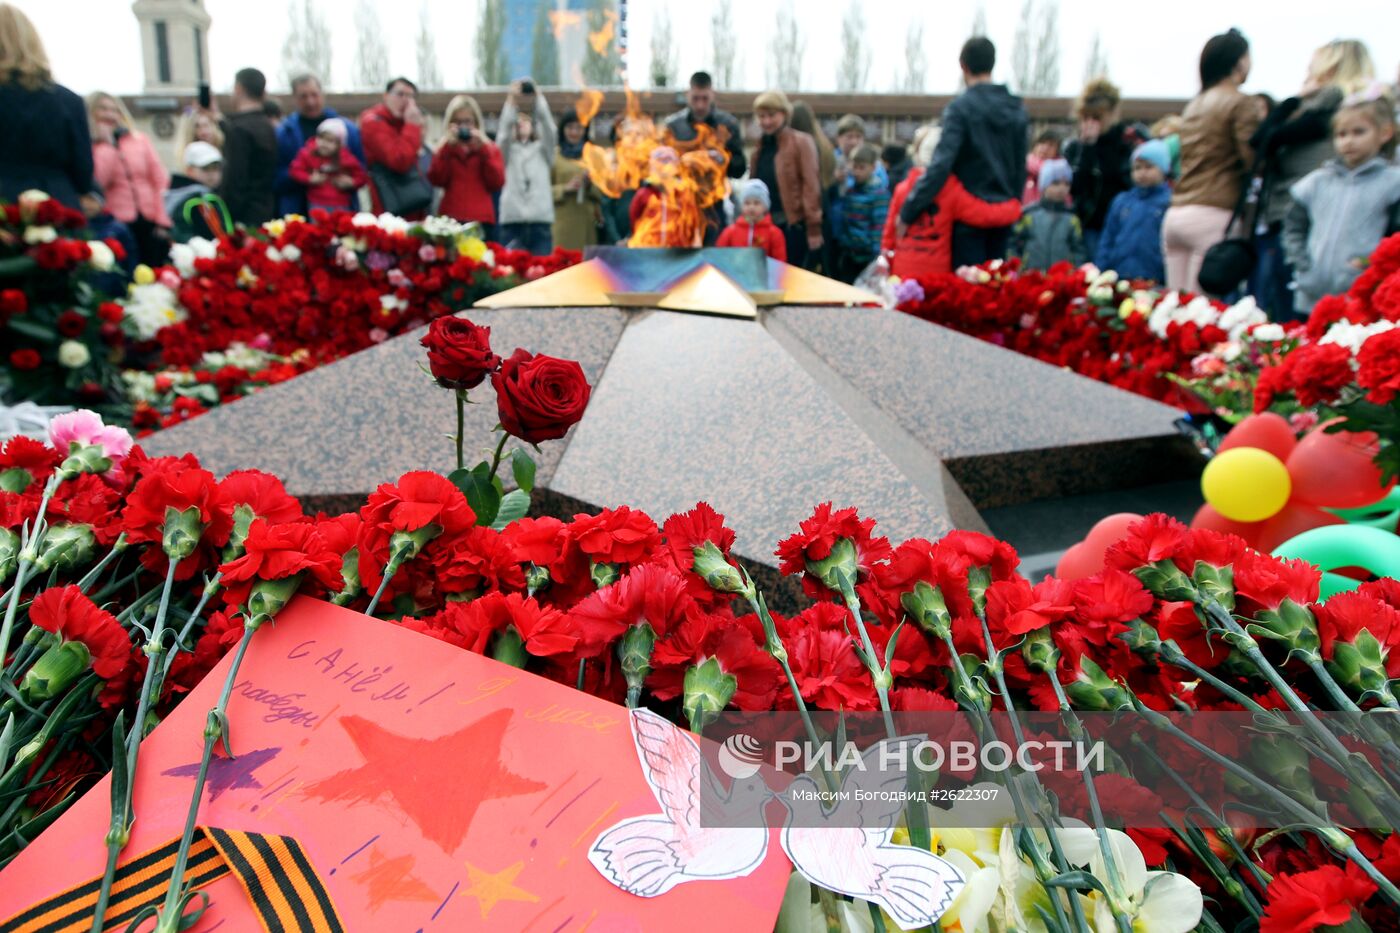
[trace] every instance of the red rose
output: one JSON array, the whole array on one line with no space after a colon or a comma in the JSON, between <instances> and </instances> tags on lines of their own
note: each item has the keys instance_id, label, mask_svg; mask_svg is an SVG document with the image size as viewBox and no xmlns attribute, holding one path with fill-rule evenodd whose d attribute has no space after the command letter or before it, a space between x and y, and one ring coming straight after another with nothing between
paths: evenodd
<instances>
[{"instance_id":1,"label":"red rose","mask_svg":"<svg viewBox=\"0 0 1400 933\"><path fill-rule=\"evenodd\" d=\"M121 305L111 301L99 303L97 310L97 315L103 321L108 323L119 324L123 321L124 311Z\"/></svg>"},{"instance_id":2,"label":"red rose","mask_svg":"<svg viewBox=\"0 0 1400 933\"><path fill-rule=\"evenodd\" d=\"M69 309L62 312L57 319L55 325L58 332L63 336L69 338L75 338L82 333L86 326L88 320L84 315L73 309Z\"/></svg>"},{"instance_id":3,"label":"red rose","mask_svg":"<svg viewBox=\"0 0 1400 933\"><path fill-rule=\"evenodd\" d=\"M491 349L489 342L491 328L479 326L464 318L454 317L442 317L432 322L421 343L427 350L430 371L443 388L462 390L474 388L499 367L501 360Z\"/></svg>"},{"instance_id":4,"label":"red rose","mask_svg":"<svg viewBox=\"0 0 1400 933\"><path fill-rule=\"evenodd\" d=\"M38 351L27 348L13 351L10 355L10 364L14 369L24 371L31 371L38 368L42 361Z\"/></svg>"},{"instance_id":5,"label":"red rose","mask_svg":"<svg viewBox=\"0 0 1400 933\"><path fill-rule=\"evenodd\" d=\"M538 357L518 348L509 359L504 360L491 380L496 391L501 425L511 435L530 443L560 438L581 418L589 400L591 389L578 363L542 355Z\"/></svg>"},{"instance_id":6,"label":"red rose","mask_svg":"<svg viewBox=\"0 0 1400 933\"><path fill-rule=\"evenodd\" d=\"M18 289L2 289L0 293L0 317L8 317L26 312L28 307L27 297L24 292Z\"/></svg>"},{"instance_id":7,"label":"red rose","mask_svg":"<svg viewBox=\"0 0 1400 933\"><path fill-rule=\"evenodd\" d=\"M47 589L34 598L29 610L31 622L40 629L60 634L64 640L81 642L89 649L93 671L105 680L114 678L126 668L131 652L131 644L126 631L113 615L95 605L76 585Z\"/></svg>"}]
</instances>

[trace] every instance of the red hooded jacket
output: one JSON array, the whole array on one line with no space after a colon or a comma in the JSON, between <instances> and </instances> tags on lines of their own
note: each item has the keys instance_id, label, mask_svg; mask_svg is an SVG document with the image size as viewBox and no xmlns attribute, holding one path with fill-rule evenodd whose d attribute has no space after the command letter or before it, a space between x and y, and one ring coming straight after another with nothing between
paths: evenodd
<instances>
[{"instance_id":1,"label":"red hooded jacket","mask_svg":"<svg viewBox=\"0 0 1400 933\"><path fill-rule=\"evenodd\" d=\"M461 222L478 222L489 226L497 221L491 194L501 190L506 179L502 155L498 147L490 142L462 145L449 142L440 146L434 155L428 173L428 180L434 185L443 189L443 197L437 212Z\"/></svg>"},{"instance_id":2,"label":"red hooded jacket","mask_svg":"<svg viewBox=\"0 0 1400 933\"><path fill-rule=\"evenodd\" d=\"M289 167L288 176L294 181L306 187L308 206L340 210L355 210L357 189L368 183L368 177L363 166L346 145L342 144L336 158L325 158L316 151L318 137L312 137L301 149ZM348 175L354 187L343 190L332 184L332 176L342 173ZM311 184L311 175L318 172L325 176L325 180L318 184Z\"/></svg>"},{"instance_id":3,"label":"red hooded jacket","mask_svg":"<svg viewBox=\"0 0 1400 933\"><path fill-rule=\"evenodd\" d=\"M380 103L362 113L359 122L362 144L368 168L378 165L383 165L394 172L407 173L416 166L422 145L422 127L394 117L384 104ZM372 183L370 187L375 213L382 212L382 205L376 188Z\"/></svg>"},{"instance_id":4,"label":"red hooded jacket","mask_svg":"<svg viewBox=\"0 0 1400 933\"><path fill-rule=\"evenodd\" d=\"M916 167L896 188L892 197L882 240L882 250L892 254L891 273L903 279L952 272L952 234L955 221L979 227L999 227L1013 225L1020 216L1022 206L1019 200L992 203L981 200L970 194L955 176L950 176L935 200L938 210L922 214L901 239L896 237L900 209L924 169Z\"/></svg>"},{"instance_id":5,"label":"red hooded jacket","mask_svg":"<svg viewBox=\"0 0 1400 933\"><path fill-rule=\"evenodd\" d=\"M723 231L716 242L717 247L759 247L771 258L786 262L787 256L784 234L771 221L770 215L766 215L756 224L751 224L742 217Z\"/></svg>"}]
</instances>

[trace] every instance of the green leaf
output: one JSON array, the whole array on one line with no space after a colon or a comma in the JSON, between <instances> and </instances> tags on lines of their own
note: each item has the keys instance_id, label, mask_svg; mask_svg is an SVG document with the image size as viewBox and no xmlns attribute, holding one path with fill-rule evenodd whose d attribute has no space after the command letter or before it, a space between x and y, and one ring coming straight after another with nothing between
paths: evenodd
<instances>
[{"instance_id":1,"label":"green leaf","mask_svg":"<svg viewBox=\"0 0 1400 933\"><path fill-rule=\"evenodd\" d=\"M506 494L500 501L499 508L491 527L496 530L502 530L511 523L525 516L528 512L530 504L530 494L518 488Z\"/></svg>"},{"instance_id":2,"label":"green leaf","mask_svg":"<svg viewBox=\"0 0 1400 933\"><path fill-rule=\"evenodd\" d=\"M476 524L481 525L489 525L494 521L501 504L501 497L492 484L486 464L481 464L472 470L458 470L449 475L448 479L461 490L476 515Z\"/></svg>"},{"instance_id":3,"label":"green leaf","mask_svg":"<svg viewBox=\"0 0 1400 933\"><path fill-rule=\"evenodd\" d=\"M518 488L528 494L533 491L536 471L536 464L524 448L516 448L512 455L512 469L514 478Z\"/></svg>"},{"instance_id":4,"label":"green leaf","mask_svg":"<svg viewBox=\"0 0 1400 933\"><path fill-rule=\"evenodd\" d=\"M0 260L0 278L10 278L31 274L37 267L37 263L31 256L17 256Z\"/></svg>"},{"instance_id":5,"label":"green leaf","mask_svg":"<svg viewBox=\"0 0 1400 933\"><path fill-rule=\"evenodd\" d=\"M27 337L47 343L54 343L58 341L58 334L54 329L27 317L13 317L8 323L11 329Z\"/></svg>"},{"instance_id":6,"label":"green leaf","mask_svg":"<svg viewBox=\"0 0 1400 933\"><path fill-rule=\"evenodd\" d=\"M1093 889L1107 895L1107 892L1102 881L1086 870L1076 870L1074 871L1066 872L1043 882L1045 887L1060 887L1081 890Z\"/></svg>"}]
</instances>

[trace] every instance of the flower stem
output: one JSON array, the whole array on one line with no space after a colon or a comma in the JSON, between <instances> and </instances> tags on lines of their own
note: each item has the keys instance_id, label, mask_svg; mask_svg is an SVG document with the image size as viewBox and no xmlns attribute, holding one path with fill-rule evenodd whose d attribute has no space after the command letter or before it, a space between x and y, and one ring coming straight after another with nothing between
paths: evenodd
<instances>
[{"instance_id":1,"label":"flower stem","mask_svg":"<svg viewBox=\"0 0 1400 933\"><path fill-rule=\"evenodd\" d=\"M503 457L504 449L510 436L503 429L500 438L495 448L490 466L490 477L494 478L496 474Z\"/></svg>"},{"instance_id":2,"label":"flower stem","mask_svg":"<svg viewBox=\"0 0 1400 933\"><path fill-rule=\"evenodd\" d=\"M99 888L98 911L94 917L94 933L100 933L115 873L118 855L129 838L129 829L134 819L133 804L136 769L146 719L151 703L152 686L155 680L155 669L159 666L163 652L164 626L179 560L169 560L166 577L155 622L150 636L143 650L147 657L147 666L134 722L127 738L125 754L125 787L120 800L113 800L112 825L108 835L108 862Z\"/></svg>"},{"instance_id":3,"label":"flower stem","mask_svg":"<svg viewBox=\"0 0 1400 933\"><path fill-rule=\"evenodd\" d=\"M204 732L205 744L191 799L190 806L164 902L158 915L155 933L179 933L181 917L180 905L184 897L184 876L204 788L213 754L220 738L224 739L226 753L233 757L228 741L226 712L233 686L250 642L262 621L252 620L247 622L216 705L208 714Z\"/></svg>"},{"instance_id":4,"label":"flower stem","mask_svg":"<svg viewBox=\"0 0 1400 933\"><path fill-rule=\"evenodd\" d=\"M464 440L466 392L458 388L455 392L456 410L456 433L455 437L456 447L457 469L461 470L465 468Z\"/></svg>"},{"instance_id":5,"label":"flower stem","mask_svg":"<svg viewBox=\"0 0 1400 933\"><path fill-rule=\"evenodd\" d=\"M374 596L365 611L366 616L373 616L376 609L390 582L399 569L403 559L398 555L394 555L385 567L382 580Z\"/></svg>"}]
</instances>

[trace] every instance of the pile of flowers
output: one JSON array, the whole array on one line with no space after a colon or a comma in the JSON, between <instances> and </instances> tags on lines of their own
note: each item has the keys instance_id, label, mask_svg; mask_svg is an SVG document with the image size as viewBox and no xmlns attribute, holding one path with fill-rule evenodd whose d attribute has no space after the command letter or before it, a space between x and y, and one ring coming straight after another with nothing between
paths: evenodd
<instances>
[{"instance_id":1,"label":"pile of flowers","mask_svg":"<svg viewBox=\"0 0 1400 933\"><path fill-rule=\"evenodd\" d=\"M147 432L188 418L472 305L476 300L579 262L578 253L560 249L544 258L486 243L478 227L438 216L412 222L390 215L312 212L311 218L292 216L215 241L198 239L172 247L169 265L160 268L136 267L130 282L111 271L122 250L118 244L76 238L86 225L84 217L33 191L0 216L0 323L14 339L0 363L0 391L7 400L86 405Z\"/></svg>"},{"instance_id":2,"label":"pile of flowers","mask_svg":"<svg viewBox=\"0 0 1400 933\"><path fill-rule=\"evenodd\" d=\"M1086 780L1085 791L1138 796L1172 817L1174 829L1065 828L1056 841L1016 821L983 830L939 830L932 810L900 832L913 845L936 846L970 878L943 927L1182 931L1255 925L1267 933L1364 922L1383 930L1400 904L1400 835L1334 825L1316 806L1368 803L1393 825L1400 808L1394 747L1336 754L1345 738L1313 710L1400 709L1400 584L1381 579L1320 604L1317 568L1251 551L1239 538L1148 515L1109 549L1104 569L1082 580L1024 579L1010 545L971 531L891 543L857 509L820 505L774 550L782 573L799 577L808 602L790 615L774 612L734 554L735 531L706 503L664 518L624 505L567 518L527 517L535 467L523 446L562 437L586 408L590 389L577 364L516 350L504 359L492 349L489 329L444 317L425 336L430 372L460 406L489 381L503 428L490 460L468 467L458 435L458 469L448 476L414 471L378 488L352 513L309 516L274 476L243 470L217 480L193 456L150 458L123 433L82 412L56 420L48 444L17 437L0 450L0 597L5 613L0 645L9 720L0 750L0 860L10 856L119 759L110 858L117 859L141 737L228 650L243 647L296 593L304 591L630 706L643 704L699 730L724 710L940 711L1129 710L1149 718L1154 711L1291 710L1316 729L1315 741L1348 781L1291 796L1305 781L1289 763L1291 782L1243 768L1237 778L1305 810L1297 830L1254 836L1122 766ZM223 727L205 729L209 749Z\"/></svg>"},{"instance_id":3,"label":"pile of flowers","mask_svg":"<svg viewBox=\"0 0 1400 933\"><path fill-rule=\"evenodd\" d=\"M1229 307L1206 297L1157 292L1090 266L1077 269L1064 262L1044 272L1020 270L1018 260L996 261L948 274L901 282L895 291L900 310L1135 393L1198 411L1203 406L1194 394L1182 391L1176 379L1194 376L1193 362L1212 352L1239 355L1247 344L1269 344L1286 336L1249 298Z\"/></svg>"},{"instance_id":4,"label":"pile of flowers","mask_svg":"<svg viewBox=\"0 0 1400 933\"><path fill-rule=\"evenodd\" d=\"M115 362L120 359L124 336L120 326L125 312L107 297L120 293L121 281L116 267L126 253L118 241L86 238L87 217L39 191L23 192L14 204L0 204L0 330L5 348L0 353L0 398L26 399L41 404L64 404L75 400L97 407L110 400Z\"/></svg>"}]
</instances>

